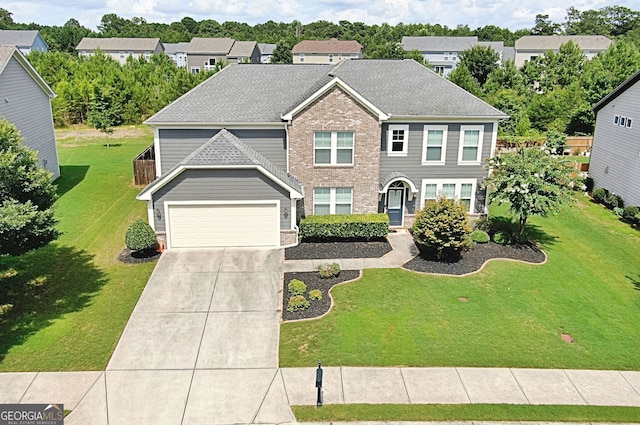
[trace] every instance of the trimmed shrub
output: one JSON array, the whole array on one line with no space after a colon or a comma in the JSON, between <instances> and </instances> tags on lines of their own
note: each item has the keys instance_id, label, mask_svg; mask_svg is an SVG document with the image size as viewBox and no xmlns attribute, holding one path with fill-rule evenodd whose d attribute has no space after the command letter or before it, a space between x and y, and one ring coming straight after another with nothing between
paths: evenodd
<instances>
[{"instance_id":1,"label":"trimmed shrub","mask_svg":"<svg viewBox=\"0 0 640 425\"><path fill-rule=\"evenodd\" d=\"M471 234L471 238L473 242L480 243L487 243L490 241L490 237L488 233L482 230L476 229Z\"/></svg>"},{"instance_id":2,"label":"trimmed shrub","mask_svg":"<svg viewBox=\"0 0 640 425\"><path fill-rule=\"evenodd\" d=\"M606 197L604 201L605 205L609 208L612 209L619 208L623 208L624 206L624 202L621 196L618 195L614 193L609 193Z\"/></svg>"},{"instance_id":3,"label":"trimmed shrub","mask_svg":"<svg viewBox=\"0 0 640 425\"><path fill-rule=\"evenodd\" d=\"M490 234L494 230L492 222L488 218L484 217L474 220L473 227L476 230L480 230Z\"/></svg>"},{"instance_id":4,"label":"trimmed shrub","mask_svg":"<svg viewBox=\"0 0 640 425\"><path fill-rule=\"evenodd\" d=\"M378 214L360 214L338 215L314 215L305 217L300 221L299 232L300 238L305 241L361 240L365 241L378 240L386 240L389 230L389 218L387 214L382 213Z\"/></svg>"},{"instance_id":5,"label":"trimmed shrub","mask_svg":"<svg viewBox=\"0 0 640 425\"><path fill-rule=\"evenodd\" d=\"M303 310L310 307L310 302L302 295L295 295L290 298L287 308L287 311L291 312Z\"/></svg>"},{"instance_id":6,"label":"trimmed shrub","mask_svg":"<svg viewBox=\"0 0 640 425\"><path fill-rule=\"evenodd\" d=\"M624 207L623 211L622 216L625 220L633 224L638 224L640 221L640 208L636 206L626 206L628 207Z\"/></svg>"},{"instance_id":7,"label":"trimmed shrub","mask_svg":"<svg viewBox=\"0 0 640 425\"><path fill-rule=\"evenodd\" d=\"M503 245L507 245L511 243L511 236L508 232L504 231L497 231L494 235L493 237L493 241L498 244Z\"/></svg>"},{"instance_id":8,"label":"trimmed shrub","mask_svg":"<svg viewBox=\"0 0 640 425\"><path fill-rule=\"evenodd\" d=\"M322 292L318 289L314 289L309 292L309 298L312 300L322 300L323 296L322 297Z\"/></svg>"},{"instance_id":9,"label":"trimmed shrub","mask_svg":"<svg viewBox=\"0 0 640 425\"><path fill-rule=\"evenodd\" d=\"M129 227L125 236L125 244L130 250L137 251L155 249L157 245L157 239L154 231L147 223L142 220L135 220Z\"/></svg>"},{"instance_id":10,"label":"trimmed shrub","mask_svg":"<svg viewBox=\"0 0 640 425\"><path fill-rule=\"evenodd\" d=\"M326 263L328 264L322 264L317 267L317 271L322 279L337 277L341 271L339 263L330 263L332 264Z\"/></svg>"},{"instance_id":11,"label":"trimmed shrub","mask_svg":"<svg viewBox=\"0 0 640 425\"><path fill-rule=\"evenodd\" d=\"M586 192L593 192L594 185L594 181L592 177L585 177L584 181L585 189Z\"/></svg>"},{"instance_id":12,"label":"trimmed shrub","mask_svg":"<svg viewBox=\"0 0 640 425\"><path fill-rule=\"evenodd\" d=\"M458 256L462 251L467 250L473 245L470 236L472 231L467 212L467 207L452 199L438 198L440 199L427 201L425 207L417 213L412 231L416 243L422 254L426 256L434 256L438 259L444 259Z\"/></svg>"},{"instance_id":13,"label":"trimmed shrub","mask_svg":"<svg viewBox=\"0 0 640 425\"><path fill-rule=\"evenodd\" d=\"M298 295L302 295L306 292L307 288L307 285L302 281L297 279L293 279L289 282L288 287L288 292L293 296Z\"/></svg>"},{"instance_id":14,"label":"trimmed shrub","mask_svg":"<svg viewBox=\"0 0 640 425\"><path fill-rule=\"evenodd\" d=\"M598 188L594 190L593 189L592 196L593 200L598 203L603 204L604 204L606 199L608 195L608 190L604 188Z\"/></svg>"}]
</instances>

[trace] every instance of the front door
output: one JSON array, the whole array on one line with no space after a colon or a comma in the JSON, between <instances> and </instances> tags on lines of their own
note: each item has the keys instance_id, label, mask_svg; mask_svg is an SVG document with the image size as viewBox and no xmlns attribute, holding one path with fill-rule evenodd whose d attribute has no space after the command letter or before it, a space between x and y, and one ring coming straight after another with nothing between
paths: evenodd
<instances>
[{"instance_id":1,"label":"front door","mask_svg":"<svg viewBox=\"0 0 640 425\"><path fill-rule=\"evenodd\" d=\"M387 193L387 213L389 217L390 221L390 226L403 226L403 211L404 195L405 191L404 187L400 188L390 187Z\"/></svg>"}]
</instances>

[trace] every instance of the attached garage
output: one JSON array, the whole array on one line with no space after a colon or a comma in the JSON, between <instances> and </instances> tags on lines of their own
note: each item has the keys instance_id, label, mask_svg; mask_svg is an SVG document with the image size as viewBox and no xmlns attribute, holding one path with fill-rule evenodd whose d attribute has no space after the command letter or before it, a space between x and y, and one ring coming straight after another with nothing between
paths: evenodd
<instances>
[{"instance_id":1,"label":"attached garage","mask_svg":"<svg viewBox=\"0 0 640 425\"><path fill-rule=\"evenodd\" d=\"M165 203L167 222L167 243L169 248L228 247L278 247L280 238L279 201L242 202L223 202L197 204Z\"/></svg>"}]
</instances>

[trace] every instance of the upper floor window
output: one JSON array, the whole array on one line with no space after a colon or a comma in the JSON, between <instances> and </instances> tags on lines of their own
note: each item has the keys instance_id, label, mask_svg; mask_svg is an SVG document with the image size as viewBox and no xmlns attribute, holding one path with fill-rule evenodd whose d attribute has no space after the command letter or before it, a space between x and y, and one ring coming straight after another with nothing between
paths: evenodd
<instances>
[{"instance_id":1,"label":"upper floor window","mask_svg":"<svg viewBox=\"0 0 640 425\"><path fill-rule=\"evenodd\" d=\"M443 66L434 66L433 68L434 72L438 73L440 75L444 75L445 69L445 67Z\"/></svg>"},{"instance_id":2,"label":"upper floor window","mask_svg":"<svg viewBox=\"0 0 640 425\"><path fill-rule=\"evenodd\" d=\"M446 125L436 126L427 125L429 126L424 126L423 145L422 156L422 165L445 165L446 150L447 132L448 129Z\"/></svg>"},{"instance_id":3,"label":"upper floor window","mask_svg":"<svg viewBox=\"0 0 640 425\"><path fill-rule=\"evenodd\" d=\"M144 54L145 58L147 61L150 60L151 56L151 52L147 51Z\"/></svg>"},{"instance_id":4,"label":"upper floor window","mask_svg":"<svg viewBox=\"0 0 640 425\"><path fill-rule=\"evenodd\" d=\"M200 67L198 66L192 66L191 69L190 68L192 74L195 74L200 72Z\"/></svg>"},{"instance_id":5,"label":"upper floor window","mask_svg":"<svg viewBox=\"0 0 640 425\"><path fill-rule=\"evenodd\" d=\"M328 60L331 64L333 62L334 56L333 54L329 54L328 56Z\"/></svg>"},{"instance_id":6,"label":"upper floor window","mask_svg":"<svg viewBox=\"0 0 640 425\"><path fill-rule=\"evenodd\" d=\"M632 127L632 118L618 115L614 116L613 124L617 126L625 127L630 128Z\"/></svg>"},{"instance_id":7,"label":"upper floor window","mask_svg":"<svg viewBox=\"0 0 640 425\"><path fill-rule=\"evenodd\" d=\"M349 131L340 132L318 131L314 135L314 165L353 165L354 137L354 133Z\"/></svg>"},{"instance_id":8,"label":"upper floor window","mask_svg":"<svg viewBox=\"0 0 640 425\"><path fill-rule=\"evenodd\" d=\"M388 131L387 142L387 152L388 156L406 156L408 151L408 143L409 125L389 125Z\"/></svg>"},{"instance_id":9,"label":"upper floor window","mask_svg":"<svg viewBox=\"0 0 640 425\"><path fill-rule=\"evenodd\" d=\"M304 62L305 56L305 54L301 53L299 56L300 62Z\"/></svg>"},{"instance_id":10,"label":"upper floor window","mask_svg":"<svg viewBox=\"0 0 640 425\"><path fill-rule=\"evenodd\" d=\"M124 51L120 51L119 54L120 58L125 58L125 53Z\"/></svg>"},{"instance_id":11,"label":"upper floor window","mask_svg":"<svg viewBox=\"0 0 640 425\"><path fill-rule=\"evenodd\" d=\"M313 204L314 214L318 215L337 214L351 214L352 210L352 188L348 187L344 187L328 188L324 187L318 188L319 187L313 189Z\"/></svg>"},{"instance_id":12,"label":"upper floor window","mask_svg":"<svg viewBox=\"0 0 640 425\"><path fill-rule=\"evenodd\" d=\"M479 165L481 161L484 126L461 126L460 133L458 164L464 164Z\"/></svg>"}]
</instances>

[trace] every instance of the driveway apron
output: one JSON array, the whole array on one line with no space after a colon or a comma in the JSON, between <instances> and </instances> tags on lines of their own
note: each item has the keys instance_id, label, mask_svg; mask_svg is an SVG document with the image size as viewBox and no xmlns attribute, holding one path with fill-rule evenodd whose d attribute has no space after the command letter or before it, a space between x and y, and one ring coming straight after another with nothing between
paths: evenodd
<instances>
[{"instance_id":1,"label":"driveway apron","mask_svg":"<svg viewBox=\"0 0 640 425\"><path fill-rule=\"evenodd\" d=\"M217 424L262 422L267 419L277 422L294 420L283 390L282 378L278 371L278 348L282 267L282 251L262 249L169 250L162 255L124 331L97 391L103 392L106 400L106 419L109 424Z\"/></svg>"}]
</instances>

